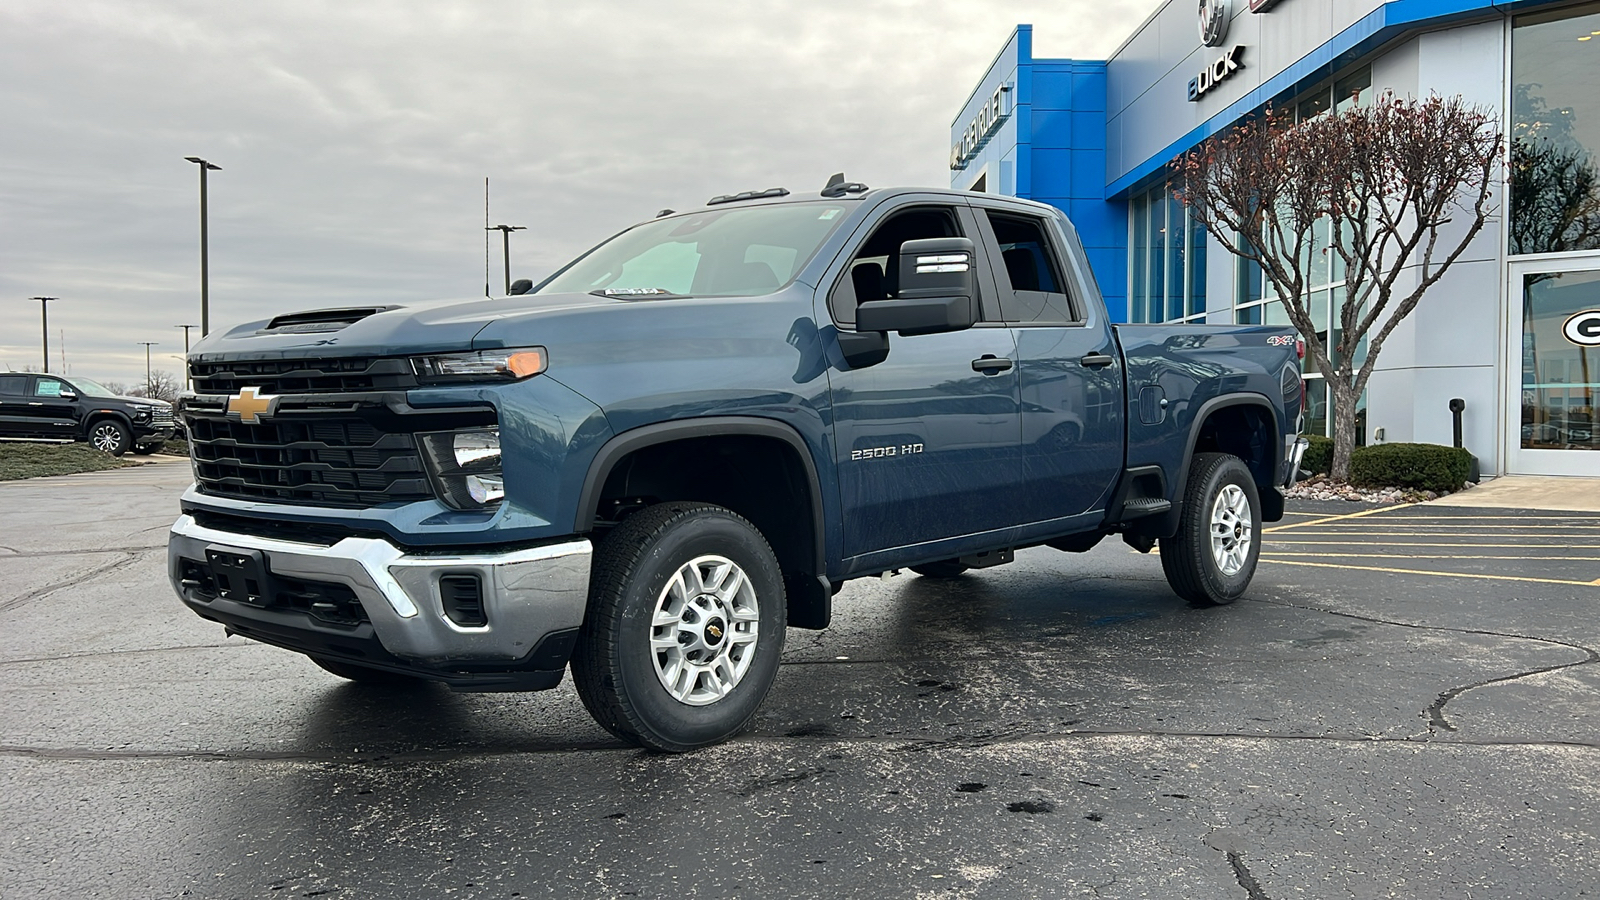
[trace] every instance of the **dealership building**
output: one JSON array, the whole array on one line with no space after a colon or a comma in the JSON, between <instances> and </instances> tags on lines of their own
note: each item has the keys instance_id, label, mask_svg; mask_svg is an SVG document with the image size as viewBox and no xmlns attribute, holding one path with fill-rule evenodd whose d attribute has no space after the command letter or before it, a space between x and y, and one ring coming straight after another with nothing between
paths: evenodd
<instances>
[{"instance_id":1,"label":"dealership building","mask_svg":"<svg viewBox=\"0 0 1600 900\"><path fill-rule=\"evenodd\" d=\"M1458 96L1498 115L1508 139L1507 164L1497 173L1494 218L1385 344L1358 414L1365 442L1453 442L1452 399L1464 400L1464 441L1488 474L1600 475L1600 424L1594 420L1600 391L1600 2L1493 2L1485 0L1167 0L1105 60L1034 58L1031 26L1018 25L951 124L951 187L1037 199L1064 210L1079 232L1113 317L1123 322L1289 323L1255 265L1244 264L1190 216L1171 194L1169 166L1175 156L1269 105L1307 117L1384 96ZM1307 284L1312 315L1332 329L1344 279L1335 253L1314 254ZM1308 433L1327 433L1332 421L1321 375L1308 365Z\"/></svg>"}]
</instances>

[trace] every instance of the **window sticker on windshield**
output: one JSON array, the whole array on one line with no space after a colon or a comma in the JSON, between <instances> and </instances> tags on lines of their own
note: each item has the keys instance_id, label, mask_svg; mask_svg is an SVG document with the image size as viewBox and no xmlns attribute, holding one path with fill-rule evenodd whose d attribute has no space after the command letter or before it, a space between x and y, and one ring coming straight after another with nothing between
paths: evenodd
<instances>
[{"instance_id":1,"label":"window sticker on windshield","mask_svg":"<svg viewBox=\"0 0 1600 900\"><path fill-rule=\"evenodd\" d=\"M56 397L60 396L62 388L62 383L54 380L42 380L37 383L36 392L36 396L49 397Z\"/></svg>"},{"instance_id":2,"label":"window sticker on windshield","mask_svg":"<svg viewBox=\"0 0 1600 900\"><path fill-rule=\"evenodd\" d=\"M830 220L836 217L841 211L839 208L831 208L822 212L819 216L819 220Z\"/></svg>"}]
</instances>

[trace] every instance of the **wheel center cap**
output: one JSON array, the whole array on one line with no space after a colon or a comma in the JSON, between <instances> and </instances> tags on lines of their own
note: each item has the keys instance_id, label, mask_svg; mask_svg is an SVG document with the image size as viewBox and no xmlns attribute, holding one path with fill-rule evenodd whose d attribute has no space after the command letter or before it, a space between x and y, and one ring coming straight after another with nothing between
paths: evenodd
<instances>
[{"instance_id":1,"label":"wheel center cap","mask_svg":"<svg viewBox=\"0 0 1600 900\"><path fill-rule=\"evenodd\" d=\"M715 646L721 643L725 633L725 622L719 617L714 617L707 622L704 629L705 641L708 646Z\"/></svg>"}]
</instances>

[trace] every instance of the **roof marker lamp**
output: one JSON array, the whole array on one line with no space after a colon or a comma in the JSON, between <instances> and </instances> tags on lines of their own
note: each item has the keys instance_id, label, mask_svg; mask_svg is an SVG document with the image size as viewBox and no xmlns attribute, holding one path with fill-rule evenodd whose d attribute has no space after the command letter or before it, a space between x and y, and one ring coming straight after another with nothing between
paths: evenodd
<instances>
[{"instance_id":1,"label":"roof marker lamp","mask_svg":"<svg viewBox=\"0 0 1600 900\"><path fill-rule=\"evenodd\" d=\"M493 350L415 357L411 359L412 368L421 384L428 385L438 384L514 382L545 372L548 364L547 352L541 347Z\"/></svg>"},{"instance_id":2,"label":"roof marker lamp","mask_svg":"<svg viewBox=\"0 0 1600 900\"><path fill-rule=\"evenodd\" d=\"M498 505L505 497L498 428L426 433L419 435L427 462L442 501L453 508L463 510L484 510Z\"/></svg>"}]
</instances>

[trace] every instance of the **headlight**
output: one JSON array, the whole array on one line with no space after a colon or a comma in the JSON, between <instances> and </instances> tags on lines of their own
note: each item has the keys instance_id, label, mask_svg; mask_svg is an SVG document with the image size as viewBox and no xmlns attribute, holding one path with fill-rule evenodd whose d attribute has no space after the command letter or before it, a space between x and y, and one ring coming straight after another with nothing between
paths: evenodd
<instances>
[{"instance_id":1,"label":"headlight","mask_svg":"<svg viewBox=\"0 0 1600 900\"><path fill-rule=\"evenodd\" d=\"M547 354L543 347L483 351L416 357L411 358L412 367L421 384L441 384L467 382L516 381L542 373L547 367Z\"/></svg>"},{"instance_id":2,"label":"headlight","mask_svg":"<svg viewBox=\"0 0 1600 900\"><path fill-rule=\"evenodd\" d=\"M468 510L489 508L504 499L504 489L498 428L428 433L419 435L426 460L440 492L441 500L451 507Z\"/></svg>"},{"instance_id":3,"label":"headlight","mask_svg":"<svg viewBox=\"0 0 1600 900\"><path fill-rule=\"evenodd\" d=\"M132 408L132 418L137 421L143 421L150 418L154 408L146 406L136 406Z\"/></svg>"}]
</instances>

